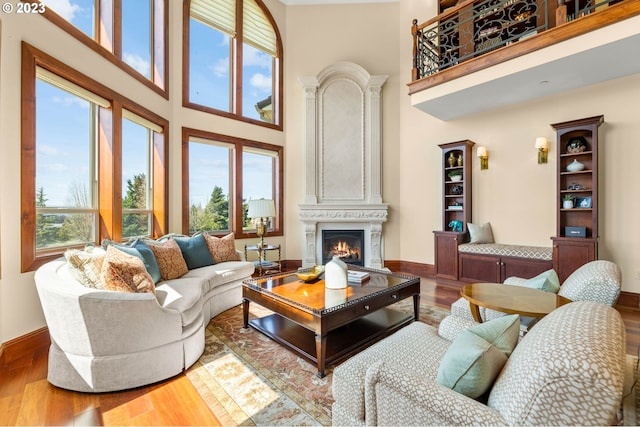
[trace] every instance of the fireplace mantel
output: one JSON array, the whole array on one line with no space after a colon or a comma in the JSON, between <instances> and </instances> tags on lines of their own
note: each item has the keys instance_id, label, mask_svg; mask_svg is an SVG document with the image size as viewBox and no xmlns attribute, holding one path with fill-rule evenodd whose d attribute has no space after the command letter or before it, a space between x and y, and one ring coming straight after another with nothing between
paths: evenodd
<instances>
[{"instance_id":1,"label":"fireplace mantel","mask_svg":"<svg viewBox=\"0 0 640 427\"><path fill-rule=\"evenodd\" d=\"M382 200L382 87L388 76L372 76L361 66L348 62L340 62L323 69L317 76L300 78L305 94L305 193L303 203L299 205L299 217L304 226L304 246L303 267L309 267L321 262L321 230L332 229L358 228L365 231L365 265L376 268L383 268L383 248L382 225L387 219L388 205Z\"/></svg>"}]
</instances>

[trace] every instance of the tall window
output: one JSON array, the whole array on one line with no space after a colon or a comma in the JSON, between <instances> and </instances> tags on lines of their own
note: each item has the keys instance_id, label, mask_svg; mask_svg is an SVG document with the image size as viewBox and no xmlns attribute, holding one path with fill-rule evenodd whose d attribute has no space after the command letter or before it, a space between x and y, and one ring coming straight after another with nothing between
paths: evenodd
<instances>
[{"instance_id":1,"label":"tall window","mask_svg":"<svg viewBox=\"0 0 640 427\"><path fill-rule=\"evenodd\" d=\"M185 73L187 90L183 91L185 106L232 117L281 129L281 90L282 82L281 69L282 49L278 30L266 7L258 0L191 0L189 9L185 16Z\"/></svg>"},{"instance_id":2,"label":"tall window","mask_svg":"<svg viewBox=\"0 0 640 427\"><path fill-rule=\"evenodd\" d=\"M160 94L167 96L165 76L167 49L165 41L167 24L166 12L167 0L39 0L46 5L45 16L59 26L104 57L118 65Z\"/></svg>"},{"instance_id":3,"label":"tall window","mask_svg":"<svg viewBox=\"0 0 640 427\"><path fill-rule=\"evenodd\" d=\"M152 163L153 141L153 132L162 133L162 128L147 120L127 110L123 110L122 133L122 206L123 210L122 221L122 238L127 238L139 236L148 236L152 234L153 207L152 190L150 179L153 174Z\"/></svg>"},{"instance_id":4,"label":"tall window","mask_svg":"<svg viewBox=\"0 0 640 427\"><path fill-rule=\"evenodd\" d=\"M243 147L242 152L242 171L243 181L242 197L244 206L248 200L255 199L274 199L274 194L277 176L275 170L278 153L272 150L253 147ZM253 224L245 216L243 219L243 230L254 230ZM269 224L271 230L274 224Z\"/></svg>"},{"instance_id":5,"label":"tall window","mask_svg":"<svg viewBox=\"0 0 640 427\"><path fill-rule=\"evenodd\" d=\"M22 144L21 164L22 250L22 271L29 271L60 255L69 247L82 247L88 243L98 244L105 238L122 241L135 236L157 236L166 233L166 157L164 139L168 125L166 121L44 54L24 43L22 71Z\"/></svg>"},{"instance_id":6,"label":"tall window","mask_svg":"<svg viewBox=\"0 0 640 427\"><path fill-rule=\"evenodd\" d=\"M36 84L36 169L35 183L36 197L35 250L43 250L70 245L95 242L97 218L97 206L95 170L95 155L97 119L98 107L111 107L108 102L77 86L61 79L46 70L38 68Z\"/></svg>"},{"instance_id":7,"label":"tall window","mask_svg":"<svg viewBox=\"0 0 640 427\"><path fill-rule=\"evenodd\" d=\"M207 231L216 234L225 234L233 231L237 237L250 237L255 235L255 230L247 216L248 200L262 198L274 199L276 207L276 217L271 225L272 234L282 234L282 186L282 170L281 166L283 147L190 129L183 129L183 157L189 160L184 163L183 178L183 195L189 195L184 199L183 214L183 231L191 234L198 231Z\"/></svg>"}]
</instances>

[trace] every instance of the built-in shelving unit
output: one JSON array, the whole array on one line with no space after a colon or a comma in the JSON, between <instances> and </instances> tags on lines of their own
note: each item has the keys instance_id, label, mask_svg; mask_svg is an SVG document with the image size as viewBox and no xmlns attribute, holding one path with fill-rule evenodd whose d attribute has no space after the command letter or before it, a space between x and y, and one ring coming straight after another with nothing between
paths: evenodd
<instances>
[{"instance_id":1,"label":"built-in shelving unit","mask_svg":"<svg viewBox=\"0 0 640 427\"><path fill-rule=\"evenodd\" d=\"M598 148L599 144L598 131L604 120L602 115L550 125L556 130L558 154L557 169L557 229L556 236L552 237L554 249L554 267L562 282L576 269L587 262L597 259L598 223ZM565 199L570 199L570 206L564 205Z\"/></svg>"},{"instance_id":2,"label":"built-in shelving unit","mask_svg":"<svg viewBox=\"0 0 640 427\"><path fill-rule=\"evenodd\" d=\"M457 246L465 241L467 233L467 224L471 222L472 202L471 192L472 186L471 159L472 147L476 144L468 139L439 145L442 150L442 179L443 185L442 192L443 196L442 205L443 219L442 230L434 231L436 276L441 279L458 280L458 257Z\"/></svg>"}]
</instances>

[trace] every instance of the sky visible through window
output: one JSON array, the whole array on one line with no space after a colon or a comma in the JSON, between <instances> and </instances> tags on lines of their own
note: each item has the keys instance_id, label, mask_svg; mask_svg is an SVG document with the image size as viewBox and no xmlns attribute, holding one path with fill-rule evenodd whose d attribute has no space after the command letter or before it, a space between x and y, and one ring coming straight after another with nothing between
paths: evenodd
<instances>
[{"instance_id":1,"label":"sky visible through window","mask_svg":"<svg viewBox=\"0 0 640 427\"><path fill-rule=\"evenodd\" d=\"M37 81L37 171L36 188L44 187L48 207L69 207L71 183L76 182L87 186L91 185L91 144L95 143L91 130L91 115L88 101L45 83ZM199 53L191 56L191 94L197 86L198 97L192 101L225 111L229 111L229 37L218 31L191 20L192 28L191 51ZM151 0L123 0L123 60L147 77L151 76L151 22L150 18ZM229 162L227 150L214 149L204 144L190 144L190 154L190 176L199 178L190 181L190 204L207 204L214 186L220 186L229 197L229 173L219 166ZM272 94L272 57L245 44L243 116L261 120L254 105ZM244 161L243 198L272 198L273 169L271 157L245 154ZM95 0L43 0L45 4L94 39L94 22ZM142 164L131 161L139 158L142 151L137 143L128 143L123 145L123 185L141 171ZM132 141L143 134L138 127L123 124L123 141ZM201 147L206 153L198 153Z\"/></svg>"}]
</instances>

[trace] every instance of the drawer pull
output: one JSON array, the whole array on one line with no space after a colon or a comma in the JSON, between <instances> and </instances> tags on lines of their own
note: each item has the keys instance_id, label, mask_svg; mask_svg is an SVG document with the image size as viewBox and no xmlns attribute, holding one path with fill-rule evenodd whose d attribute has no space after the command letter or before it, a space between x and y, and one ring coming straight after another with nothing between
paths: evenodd
<instances>
[{"instance_id":1,"label":"drawer pull","mask_svg":"<svg viewBox=\"0 0 640 427\"><path fill-rule=\"evenodd\" d=\"M392 299L397 299L398 297L398 296L394 294L393 296L392 294Z\"/></svg>"},{"instance_id":2,"label":"drawer pull","mask_svg":"<svg viewBox=\"0 0 640 427\"><path fill-rule=\"evenodd\" d=\"M366 311L369 311L370 307L369 305L365 305L364 308Z\"/></svg>"}]
</instances>

